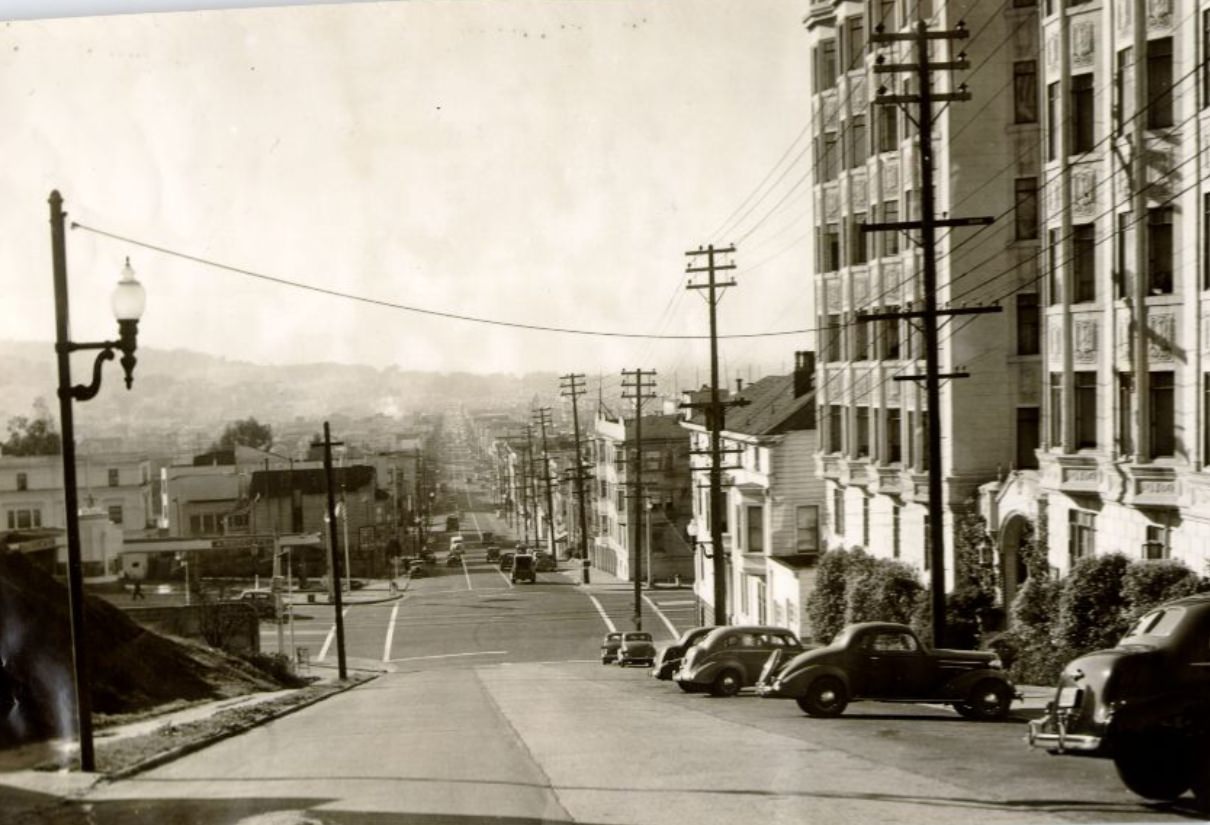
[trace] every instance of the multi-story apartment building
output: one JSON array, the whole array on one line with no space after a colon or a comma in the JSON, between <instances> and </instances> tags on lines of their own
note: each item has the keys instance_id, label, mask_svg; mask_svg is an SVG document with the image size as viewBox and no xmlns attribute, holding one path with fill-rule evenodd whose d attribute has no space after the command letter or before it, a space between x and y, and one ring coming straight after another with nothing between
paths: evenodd
<instances>
[{"instance_id":1,"label":"multi-story apartment building","mask_svg":"<svg viewBox=\"0 0 1210 825\"><path fill-rule=\"evenodd\" d=\"M597 533L589 546L591 566L630 581L636 575L634 549L642 546L644 558L639 561L643 580L680 578L685 582L693 577L693 552L685 531L692 514L689 433L681 427L679 415L643 415L641 424L642 498L637 500L635 463L640 459L635 420L613 416L602 408L594 420L593 441Z\"/></svg>"},{"instance_id":2,"label":"multi-story apartment building","mask_svg":"<svg viewBox=\"0 0 1210 825\"><path fill-rule=\"evenodd\" d=\"M1210 557L1210 194L1204 157L1205 135L1210 123L1210 3L1133 0L1090 2L1044 0L1039 29L1043 46L1039 73L1045 104L1040 147L1041 215L1045 251L1040 293L1043 329L1037 392L1042 409L1037 471L1025 470L985 489L984 510L999 538L1009 594L1025 573L1017 551L1028 530L1045 512L1051 568L1064 573L1079 557L1117 551L1134 558L1179 558L1201 573Z\"/></svg>"},{"instance_id":3,"label":"multi-story apartment building","mask_svg":"<svg viewBox=\"0 0 1210 825\"><path fill-rule=\"evenodd\" d=\"M940 415L946 544L952 556L954 510L966 506L981 485L1011 466L1033 462L1039 427L1039 314L1037 293L1039 154L1038 10L1033 2L943 4L926 0L817 0L804 20L813 57L811 75L814 158L809 168L816 239L814 269L819 359L816 382L819 432L817 467L827 484L826 546L857 547L928 570L927 415ZM924 297L918 231L862 232L863 222L893 223L920 219L922 190L915 109L875 102L881 89L906 96L919 92L914 74L875 74L875 63L914 63L913 43L870 44L870 31L907 31L922 19L933 29L954 29L961 20L970 36L963 42L932 41L933 60L955 59L961 48L973 66L965 72L936 71L931 88L950 92L965 82L973 100L936 107L933 122L935 174L933 182L937 216L995 216L990 228L941 230L936 237L938 305L1003 303L1004 313L948 319L940 335L941 372L968 371L971 377L943 383L939 411L927 410L923 382L896 378L924 373L923 337L914 321L895 319L858 323L855 314L865 311L891 313L919 307Z\"/></svg>"},{"instance_id":4,"label":"multi-story apartment building","mask_svg":"<svg viewBox=\"0 0 1210 825\"><path fill-rule=\"evenodd\" d=\"M777 624L801 634L806 630L804 609L821 545L820 523L825 501L825 485L816 475L814 458L818 445L813 388L814 354L799 351L792 375L768 376L730 395L730 400L742 399L749 403L728 411L722 433L724 528L722 552L726 554L729 577L726 585L728 617L736 624ZM695 589L704 622L713 617L714 589L713 550L710 545L709 449L711 436L703 410L698 409L681 424L690 434L694 486L692 534L695 538Z\"/></svg>"},{"instance_id":5,"label":"multi-story apartment building","mask_svg":"<svg viewBox=\"0 0 1210 825\"><path fill-rule=\"evenodd\" d=\"M99 509L127 535L140 535L155 526L151 503L150 464L146 456L135 454L85 454L77 457L77 487L81 509ZM23 529L41 527L65 527L62 456L0 456L0 506L4 519L0 529Z\"/></svg>"}]
</instances>

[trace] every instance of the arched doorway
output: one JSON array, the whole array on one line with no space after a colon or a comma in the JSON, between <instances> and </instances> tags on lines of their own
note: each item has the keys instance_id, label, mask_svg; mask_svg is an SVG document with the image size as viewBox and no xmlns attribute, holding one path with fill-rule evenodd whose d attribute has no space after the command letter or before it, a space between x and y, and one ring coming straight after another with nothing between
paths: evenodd
<instances>
[{"instance_id":1,"label":"arched doorway","mask_svg":"<svg viewBox=\"0 0 1210 825\"><path fill-rule=\"evenodd\" d=\"M1030 575L1026 561L1026 546L1032 533L1031 522L1022 514L1013 514L1006 519L1000 532L1000 552L1002 591L1003 604L1006 614L1019 588Z\"/></svg>"}]
</instances>

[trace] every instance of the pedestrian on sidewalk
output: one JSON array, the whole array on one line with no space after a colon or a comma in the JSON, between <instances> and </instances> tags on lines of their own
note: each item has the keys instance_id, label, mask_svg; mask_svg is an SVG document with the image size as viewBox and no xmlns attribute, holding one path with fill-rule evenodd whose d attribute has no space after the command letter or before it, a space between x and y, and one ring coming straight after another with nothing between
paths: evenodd
<instances>
[{"instance_id":1,"label":"pedestrian on sidewalk","mask_svg":"<svg viewBox=\"0 0 1210 825\"><path fill-rule=\"evenodd\" d=\"M142 590L141 579L134 579L132 593L131 595L132 601L141 599L145 600L146 597Z\"/></svg>"}]
</instances>

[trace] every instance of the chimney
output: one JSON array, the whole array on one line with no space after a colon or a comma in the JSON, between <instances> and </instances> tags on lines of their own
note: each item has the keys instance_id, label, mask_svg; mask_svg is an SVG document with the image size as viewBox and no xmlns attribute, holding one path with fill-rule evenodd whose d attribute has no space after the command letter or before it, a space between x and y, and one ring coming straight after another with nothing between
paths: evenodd
<instances>
[{"instance_id":1,"label":"chimney","mask_svg":"<svg viewBox=\"0 0 1210 825\"><path fill-rule=\"evenodd\" d=\"M742 377L737 377L736 380L737 394L742 393L743 390L744 380Z\"/></svg>"},{"instance_id":2,"label":"chimney","mask_svg":"<svg viewBox=\"0 0 1210 825\"><path fill-rule=\"evenodd\" d=\"M793 376L793 383L794 397L798 398L814 390L815 353L811 351L795 351L795 366Z\"/></svg>"}]
</instances>

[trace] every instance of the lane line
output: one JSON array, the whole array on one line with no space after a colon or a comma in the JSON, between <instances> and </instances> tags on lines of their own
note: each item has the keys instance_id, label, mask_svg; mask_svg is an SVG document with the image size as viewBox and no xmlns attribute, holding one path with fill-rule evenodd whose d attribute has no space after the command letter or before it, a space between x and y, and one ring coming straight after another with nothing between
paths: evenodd
<instances>
[{"instance_id":1,"label":"lane line","mask_svg":"<svg viewBox=\"0 0 1210 825\"><path fill-rule=\"evenodd\" d=\"M679 638L680 634L672 623L655 602L648 596L644 593L643 598L654 611L668 629L674 639Z\"/></svg>"},{"instance_id":2,"label":"lane line","mask_svg":"<svg viewBox=\"0 0 1210 825\"><path fill-rule=\"evenodd\" d=\"M401 605L397 602L394 606L390 615L383 653L382 661L386 662L390 661L390 654L392 646L396 619Z\"/></svg>"},{"instance_id":3,"label":"lane line","mask_svg":"<svg viewBox=\"0 0 1210 825\"><path fill-rule=\"evenodd\" d=\"M323 661L326 657L331 645L335 638L336 628L334 623L328 632L324 643L315 661ZM346 606L342 611L342 618L346 617L349 611L350 607Z\"/></svg>"},{"instance_id":4,"label":"lane line","mask_svg":"<svg viewBox=\"0 0 1210 825\"><path fill-rule=\"evenodd\" d=\"M474 589L471 580L470 574L466 564L465 557L460 558L465 578L467 583L467 587L468 591Z\"/></svg>"},{"instance_id":5,"label":"lane line","mask_svg":"<svg viewBox=\"0 0 1210 825\"><path fill-rule=\"evenodd\" d=\"M496 567L496 570L501 576L507 584L509 589L513 589L514 586L510 579L503 571Z\"/></svg>"},{"instance_id":6,"label":"lane line","mask_svg":"<svg viewBox=\"0 0 1210 825\"><path fill-rule=\"evenodd\" d=\"M492 655L507 655L508 651L500 650L495 651L481 651L460 653L428 655L391 659L390 662L400 662L422 660L440 659L462 657Z\"/></svg>"},{"instance_id":7,"label":"lane line","mask_svg":"<svg viewBox=\"0 0 1210 825\"><path fill-rule=\"evenodd\" d=\"M670 600L661 602L663 606L668 607L676 606L679 607L688 605L689 606L696 606L696 602L693 600Z\"/></svg>"},{"instance_id":8,"label":"lane line","mask_svg":"<svg viewBox=\"0 0 1210 825\"><path fill-rule=\"evenodd\" d=\"M617 629L605 611L602 605L595 596L590 593L586 594L596 608L601 617L604 621L607 627L609 632L617 632Z\"/></svg>"}]
</instances>

